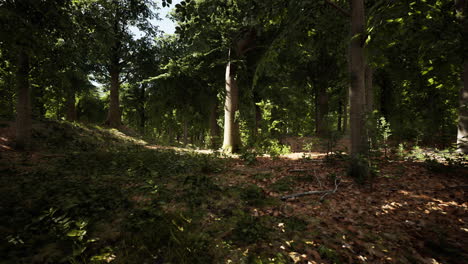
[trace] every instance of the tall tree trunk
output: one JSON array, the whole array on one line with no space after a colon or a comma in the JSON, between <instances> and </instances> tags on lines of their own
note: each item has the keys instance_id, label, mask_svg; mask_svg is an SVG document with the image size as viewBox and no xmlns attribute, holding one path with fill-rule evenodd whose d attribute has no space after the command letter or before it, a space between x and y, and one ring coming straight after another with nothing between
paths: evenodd
<instances>
[{"instance_id":1,"label":"tall tree trunk","mask_svg":"<svg viewBox=\"0 0 468 264\"><path fill-rule=\"evenodd\" d=\"M343 111L343 104L341 99L338 103L338 114L337 125L337 129L340 133L342 131L342 127Z\"/></svg>"},{"instance_id":2,"label":"tall tree trunk","mask_svg":"<svg viewBox=\"0 0 468 264\"><path fill-rule=\"evenodd\" d=\"M367 63L365 66L365 90L366 110L367 116L369 119L369 121L367 129L368 133L367 136L369 140L370 144L369 144L371 148L375 148L375 134L374 132L377 125L376 120L373 116L374 108L374 99L373 76L373 70Z\"/></svg>"},{"instance_id":3,"label":"tall tree trunk","mask_svg":"<svg viewBox=\"0 0 468 264\"><path fill-rule=\"evenodd\" d=\"M259 133L259 129L261 124L262 118L262 111L260 107L260 106L255 103L255 119L254 130L253 132L254 138L258 138L257 137Z\"/></svg>"},{"instance_id":4,"label":"tall tree trunk","mask_svg":"<svg viewBox=\"0 0 468 264\"><path fill-rule=\"evenodd\" d=\"M328 107L328 96L325 85L319 85L319 87L317 87L317 108L316 106L317 112L317 121L316 132L318 136L326 136L327 132L328 125L327 121Z\"/></svg>"},{"instance_id":5,"label":"tall tree trunk","mask_svg":"<svg viewBox=\"0 0 468 264\"><path fill-rule=\"evenodd\" d=\"M365 75L366 103L366 108L368 113L372 113L374 110L374 97L373 78L373 69L367 64L366 63L365 70Z\"/></svg>"},{"instance_id":6,"label":"tall tree trunk","mask_svg":"<svg viewBox=\"0 0 468 264\"><path fill-rule=\"evenodd\" d=\"M67 91L67 95L66 106L67 110L66 115L66 120L72 122L77 120L76 101L75 94L77 90L77 85L79 84L75 81L77 80L72 80L70 90Z\"/></svg>"},{"instance_id":7,"label":"tall tree trunk","mask_svg":"<svg viewBox=\"0 0 468 264\"><path fill-rule=\"evenodd\" d=\"M138 105L139 119L140 134L141 132L144 136L145 131L146 121L145 104L146 99L145 86L143 83L140 88L139 100Z\"/></svg>"},{"instance_id":8,"label":"tall tree trunk","mask_svg":"<svg viewBox=\"0 0 468 264\"><path fill-rule=\"evenodd\" d=\"M347 94L346 98L343 102L343 127L342 131L344 135L347 131L349 122L348 112L349 101L349 97L348 92L349 94L349 89L345 89L347 90Z\"/></svg>"},{"instance_id":9,"label":"tall tree trunk","mask_svg":"<svg viewBox=\"0 0 468 264\"><path fill-rule=\"evenodd\" d=\"M216 149L220 146L217 146L219 137L220 137L220 129L217 123L218 115L218 105L217 100L215 100L210 110L210 118L209 122L210 130L210 144L212 149Z\"/></svg>"},{"instance_id":10,"label":"tall tree trunk","mask_svg":"<svg viewBox=\"0 0 468 264\"><path fill-rule=\"evenodd\" d=\"M238 110L238 90L237 83L235 77L235 68L233 64L229 61L226 68L226 80L225 90L226 88L225 109L224 133L223 148L227 152L237 152L240 147L240 141L239 124L235 117L236 113Z\"/></svg>"},{"instance_id":11,"label":"tall tree trunk","mask_svg":"<svg viewBox=\"0 0 468 264\"><path fill-rule=\"evenodd\" d=\"M183 126L183 145L186 146L188 145L188 121L186 117L184 117Z\"/></svg>"},{"instance_id":12,"label":"tall tree trunk","mask_svg":"<svg viewBox=\"0 0 468 264\"><path fill-rule=\"evenodd\" d=\"M361 156L366 154L367 150L366 143L367 143L365 130L364 128L365 124L365 76L364 53L364 4L363 0L351 0L351 32L352 38L350 46L351 87L349 92L350 100L350 118L351 140L351 157L355 160Z\"/></svg>"},{"instance_id":13,"label":"tall tree trunk","mask_svg":"<svg viewBox=\"0 0 468 264\"><path fill-rule=\"evenodd\" d=\"M468 16L468 0L459 0L456 2L457 6L457 11L461 13L463 18L459 21L463 24L462 35L462 48L463 70L462 76L463 84L460 91L460 104L458 125L457 140L458 150L463 153L468 154Z\"/></svg>"},{"instance_id":14,"label":"tall tree trunk","mask_svg":"<svg viewBox=\"0 0 468 264\"><path fill-rule=\"evenodd\" d=\"M110 87L110 99L108 115L107 119L106 124L113 128L117 128L121 126L121 117L119 99L119 93L120 87L119 74L120 76L119 66L114 64L111 66L110 73L111 82Z\"/></svg>"},{"instance_id":15,"label":"tall tree trunk","mask_svg":"<svg viewBox=\"0 0 468 264\"><path fill-rule=\"evenodd\" d=\"M458 125L457 142L458 147L461 152L468 154L468 61L465 57L463 77L463 86L460 93L460 105Z\"/></svg>"},{"instance_id":16,"label":"tall tree trunk","mask_svg":"<svg viewBox=\"0 0 468 264\"><path fill-rule=\"evenodd\" d=\"M31 140L31 100L30 95L29 72L29 58L27 54L22 50L18 54L16 77L17 95L16 120L16 147L22 150L26 150L30 148Z\"/></svg>"}]
</instances>

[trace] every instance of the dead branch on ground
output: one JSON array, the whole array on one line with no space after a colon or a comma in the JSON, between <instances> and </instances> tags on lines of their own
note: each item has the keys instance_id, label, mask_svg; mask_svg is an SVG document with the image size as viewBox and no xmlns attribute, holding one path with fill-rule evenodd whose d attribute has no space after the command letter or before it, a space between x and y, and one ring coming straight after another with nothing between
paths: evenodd
<instances>
[{"instance_id":1,"label":"dead branch on ground","mask_svg":"<svg viewBox=\"0 0 468 264\"><path fill-rule=\"evenodd\" d=\"M315 194L323 194L320 199L320 201L323 201L324 198L330 194L332 194L336 192L341 181L339 178L336 178L334 184L335 182L335 186L334 189L328 190L324 190L310 191L299 193L288 195L283 196L282 195L281 200L285 201L285 200L298 197Z\"/></svg>"}]
</instances>

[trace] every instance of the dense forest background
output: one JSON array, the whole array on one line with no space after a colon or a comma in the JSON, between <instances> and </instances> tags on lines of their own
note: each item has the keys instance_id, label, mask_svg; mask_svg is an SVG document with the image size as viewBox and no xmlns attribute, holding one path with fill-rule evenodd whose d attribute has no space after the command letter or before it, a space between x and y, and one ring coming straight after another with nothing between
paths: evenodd
<instances>
[{"instance_id":1,"label":"dense forest background","mask_svg":"<svg viewBox=\"0 0 468 264\"><path fill-rule=\"evenodd\" d=\"M51 119L106 124L112 127L128 126L157 142L237 150L241 146L267 149L285 137L318 135L322 137L335 137L351 130L353 145L363 145L369 135L379 136L378 126L388 125L394 142L411 142L440 147L448 147L457 142L457 124L459 143L466 134L466 87L462 77L466 69L466 1L369 1L357 4L351 13L346 1L272 1L183 1L175 5L172 16L178 26L175 35L162 35L149 20L157 17L157 3L150 1L6 1L2 3L1 58L1 115L3 119L18 120L17 146L30 144L30 120ZM141 36L134 36L135 28L139 30ZM164 7L172 3L162 1Z\"/></svg>"},{"instance_id":2,"label":"dense forest background","mask_svg":"<svg viewBox=\"0 0 468 264\"><path fill-rule=\"evenodd\" d=\"M0 238L0 263L434 263L461 263L466 259L467 205L466 201L468 146L468 0L182 0L0 0ZM165 34L158 28L160 7L172 9L170 17L176 25L175 34Z\"/></svg>"}]
</instances>

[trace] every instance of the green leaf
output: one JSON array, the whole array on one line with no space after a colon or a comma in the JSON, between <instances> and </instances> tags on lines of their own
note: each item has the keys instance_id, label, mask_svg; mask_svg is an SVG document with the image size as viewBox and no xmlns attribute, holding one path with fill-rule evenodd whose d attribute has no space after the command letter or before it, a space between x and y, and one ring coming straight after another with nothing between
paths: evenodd
<instances>
[{"instance_id":1,"label":"green leaf","mask_svg":"<svg viewBox=\"0 0 468 264\"><path fill-rule=\"evenodd\" d=\"M79 237L83 236L88 232L85 230L80 230L72 229L74 230L70 230L67 234L67 236L72 237Z\"/></svg>"}]
</instances>

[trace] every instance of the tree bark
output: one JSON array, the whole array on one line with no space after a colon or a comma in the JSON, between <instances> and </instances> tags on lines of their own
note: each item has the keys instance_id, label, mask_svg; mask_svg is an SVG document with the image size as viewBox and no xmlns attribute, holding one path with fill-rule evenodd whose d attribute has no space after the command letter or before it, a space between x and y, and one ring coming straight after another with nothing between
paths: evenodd
<instances>
[{"instance_id":1,"label":"tree bark","mask_svg":"<svg viewBox=\"0 0 468 264\"><path fill-rule=\"evenodd\" d=\"M320 84L317 90L317 123L316 132L318 136L325 136L329 132L327 131L328 125L327 121L328 107L328 95L326 89L326 87Z\"/></svg>"},{"instance_id":2,"label":"tree bark","mask_svg":"<svg viewBox=\"0 0 468 264\"><path fill-rule=\"evenodd\" d=\"M211 109L210 110L210 118L209 122L210 130L210 144L212 149L216 149L220 146L217 146L219 137L220 137L220 129L217 123L218 115L218 106L217 99L212 105Z\"/></svg>"},{"instance_id":3,"label":"tree bark","mask_svg":"<svg viewBox=\"0 0 468 264\"><path fill-rule=\"evenodd\" d=\"M340 133L342 131L342 127L343 111L343 104L341 100L338 103L338 112L337 125L337 129Z\"/></svg>"},{"instance_id":4,"label":"tree bark","mask_svg":"<svg viewBox=\"0 0 468 264\"><path fill-rule=\"evenodd\" d=\"M457 142L458 147L459 151L468 154L468 61L465 57L463 77L463 86L460 93L460 105L458 125Z\"/></svg>"},{"instance_id":5,"label":"tree bark","mask_svg":"<svg viewBox=\"0 0 468 264\"><path fill-rule=\"evenodd\" d=\"M375 146L375 134L374 132L377 125L376 120L373 116L374 108L374 99L373 76L373 70L367 63L365 66L365 89L366 111L366 116L368 119L369 124L368 122L367 132L368 132L367 136L370 144L367 144L372 148L376 147Z\"/></svg>"},{"instance_id":6,"label":"tree bark","mask_svg":"<svg viewBox=\"0 0 468 264\"><path fill-rule=\"evenodd\" d=\"M365 154L367 149L366 144L367 141L364 127L365 125L365 76L364 53L364 5L363 0L351 0L351 34L352 38L350 46L351 85L349 93L350 99L350 118L351 140L351 158L356 159Z\"/></svg>"},{"instance_id":7,"label":"tree bark","mask_svg":"<svg viewBox=\"0 0 468 264\"><path fill-rule=\"evenodd\" d=\"M121 126L121 118L119 98L120 83L119 78L120 72L118 66L112 64L110 71L111 84L110 85L110 99L108 115L107 119L106 124L113 128L117 128Z\"/></svg>"},{"instance_id":8,"label":"tree bark","mask_svg":"<svg viewBox=\"0 0 468 264\"><path fill-rule=\"evenodd\" d=\"M463 84L460 91L460 104L458 125L457 140L458 151L467 154L468 152L468 17L468 0L459 0L456 2L457 6L457 11L461 13L463 18L461 20L462 26L462 49L463 69L462 76Z\"/></svg>"},{"instance_id":9,"label":"tree bark","mask_svg":"<svg viewBox=\"0 0 468 264\"><path fill-rule=\"evenodd\" d=\"M343 134L347 132L349 122L348 113L349 99L349 95L347 95L345 100L343 102L343 128L342 130ZM349 89L347 89L346 90L349 94Z\"/></svg>"},{"instance_id":10,"label":"tree bark","mask_svg":"<svg viewBox=\"0 0 468 264\"><path fill-rule=\"evenodd\" d=\"M366 63L365 70L365 77L366 97L366 108L368 113L371 114L374 110L374 96L373 77L373 69L367 64Z\"/></svg>"},{"instance_id":11,"label":"tree bark","mask_svg":"<svg viewBox=\"0 0 468 264\"><path fill-rule=\"evenodd\" d=\"M29 57L22 49L18 55L16 74L17 96L16 119L16 147L21 150L27 150L30 148L31 140L31 132L32 128L31 111L30 85L29 80Z\"/></svg>"},{"instance_id":12,"label":"tree bark","mask_svg":"<svg viewBox=\"0 0 468 264\"><path fill-rule=\"evenodd\" d=\"M183 145L186 146L188 145L188 121L186 117L184 117L183 126Z\"/></svg>"},{"instance_id":13,"label":"tree bark","mask_svg":"<svg viewBox=\"0 0 468 264\"><path fill-rule=\"evenodd\" d=\"M146 118L145 107L146 95L145 86L143 83L140 88L139 102L138 103L139 120L140 134L141 132L144 136L146 123L147 116Z\"/></svg>"},{"instance_id":14,"label":"tree bark","mask_svg":"<svg viewBox=\"0 0 468 264\"><path fill-rule=\"evenodd\" d=\"M232 152L234 153L238 151L240 147L240 139L239 124L235 117L236 113L238 110L238 90L237 83L235 77L235 68L229 60L226 69L225 83L226 81L225 90L226 88L225 109L224 134L223 149L227 152Z\"/></svg>"},{"instance_id":15,"label":"tree bark","mask_svg":"<svg viewBox=\"0 0 468 264\"><path fill-rule=\"evenodd\" d=\"M72 122L77 120L76 101L75 95L77 88L77 84L76 80L73 80L69 91L67 91L67 96L66 105L67 107L66 120Z\"/></svg>"},{"instance_id":16,"label":"tree bark","mask_svg":"<svg viewBox=\"0 0 468 264\"><path fill-rule=\"evenodd\" d=\"M260 106L255 103L255 108L254 106L255 114L255 119L254 130L253 132L254 138L257 138L259 133L260 126L262 121L262 111L260 107Z\"/></svg>"}]
</instances>

